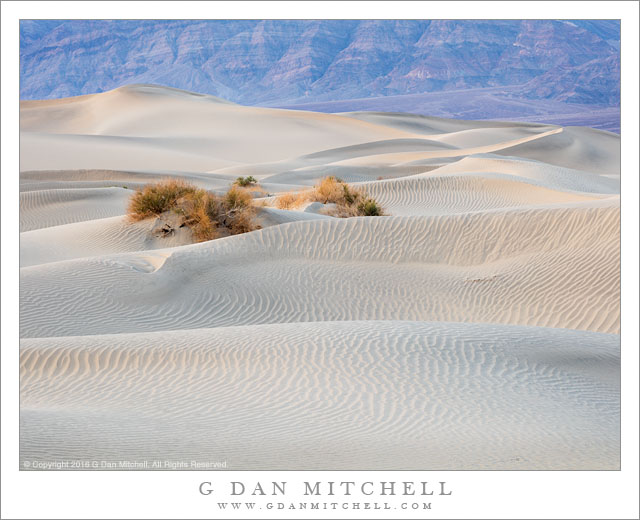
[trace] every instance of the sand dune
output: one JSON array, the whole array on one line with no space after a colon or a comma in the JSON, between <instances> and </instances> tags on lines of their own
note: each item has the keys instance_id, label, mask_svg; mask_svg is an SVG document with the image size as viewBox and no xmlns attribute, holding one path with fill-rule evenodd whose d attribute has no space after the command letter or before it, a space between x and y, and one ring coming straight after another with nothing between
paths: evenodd
<instances>
[{"instance_id":1,"label":"sand dune","mask_svg":"<svg viewBox=\"0 0 640 520\"><path fill-rule=\"evenodd\" d=\"M404 113L374 112L346 112L339 114L344 116L413 133L426 135L445 134L478 128L489 129L493 132L497 129L506 128L540 129L547 125L536 123L510 122L493 121L489 120L475 121L444 118Z\"/></svg>"},{"instance_id":2,"label":"sand dune","mask_svg":"<svg viewBox=\"0 0 640 520\"><path fill-rule=\"evenodd\" d=\"M20 245L21 409L21 460L226 460L230 469L619 469L620 196L619 136L590 129L511 122L449 120L408 114L363 113L327 114L239 106L214 97L149 85L135 85L92 96L21 103ZM246 174L259 179L258 231L194 245L186 228L164 239L151 236L152 219L132 224L123 215L133 188L176 175L216 193ZM328 174L358 185L382 205L390 216L341 219L324 215L321 203L286 211L274 207L275 194L306 189Z\"/></svg>"},{"instance_id":3,"label":"sand dune","mask_svg":"<svg viewBox=\"0 0 640 520\"><path fill-rule=\"evenodd\" d=\"M604 173L599 174L586 171L555 166L544 162L516 157L505 157L494 154L480 154L467 157L455 163L446 165L438 169L437 174L441 175L453 173L465 174L470 173L477 174L498 173L505 174L520 178L529 182L539 183L549 188L570 192L581 192L591 194L620 194L620 184L619 177L614 177Z\"/></svg>"},{"instance_id":4,"label":"sand dune","mask_svg":"<svg viewBox=\"0 0 640 520\"><path fill-rule=\"evenodd\" d=\"M560 133L546 136L542 139L533 140L500 150L495 152L500 154L533 159L568 168L582 170L598 174L605 174L620 177L620 139L619 135L604 131L578 127L567 127Z\"/></svg>"},{"instance_id":5,"label":"sand dune","mask_svg":"<svg viewBox=\"0 0 640 520\"><path fill-rule=\"evenodd\" d=\"M203 188L212 190L225 189L238 177L229 175L183 171L133 171L99 170L92 169L88 170L79 169L75 170L41 170L21 172L20 177L20 191L32 191L56 189L76 188L111 187L123 187L132 189L169 178L174 178L178 176Z\"/></svg>"},{"instance_id":6,"label":"sand dune","mask_svg":"<svg viewBox=\"0 0 640 520\"><path fill-rule=\"evenodd\" d=\"M457 148L473 148L518 140L527 140L533 137L537 139L547 133L553 133L558 130L557 127L550 126L542 127L517 127L492 128L489 133L486 128L472 128L433 136L433 139L444 144L448 144Z\"/></svg>"},{"instance_id":7,"label":"sand dune","mask_svg":"<svg viewBox=\"0 0 640 520\"><path fill-rule=\"evenodd\" d=\"M143 257L135 253L23 268L21 324L23 337L67 336L267 323L349 320L400 320L482 322L559 327L618 333L619 329L619 273L616 258L619 253L619 206L606 200L597 205L431 217L335 219L295 222L184 248L164 250L168 257L160 269L142 268Z\"/></svg>"},{"instance_id":8,"label":"sand dune","mask_svg":"<svg viewBox=\"0 0 640 520\"><path fill-rule=\"evenodd\" d=\"M133 85L102 94L60 101L21 102L21 170L101 168L109 169L182 168L205 171L219 168L232 162L245 163L267 162L317 152L319 143L324 143L326 149L376 141L414 136L401 131L335 115L239 106L220 102L211 96L195 97L189 93L173 92L163 96L163 90L152 86ZM48 147L48 154L38 154L36 150Z\"/></svg>"},{"instance_id":9,"label":"sand dune","mask_svg":"<svg viewBox=\"0 0 640 520\"><path fill-rule=\"evenodd\" d=\"M191 234L186 228L170 236L161 238L154 237L151 232L154 222L153 218L131 224L123 215L103 219L99 219L27 231L20 234L21 253L20 258L21 267L55 262L72 259L105 255L117 253L142 251L167 248L190 244L193 240Z\"/></svg>"},{"instance_id":10,"label":"sand dune","mask_svg":"<svg viewBox=\"0 0 640 520\"><path fill-rule=\"evenodd\" d=\"M136 334L22 340L21 352L22 456L31 460L80 459L89 451L99 460L227 460L228 469L439 469L618 469L619 388L618 384L619 336L567 330L474 324L368 321L289 324Z\"/></svg>"},{"instance_id":11,"label":"sand dune","mask_svg":"<svg viewBox=\"0 0 640 520\"><path fill-rule=\"evenodd\" d=\"M79 189L62 189L21 192L20 197L20 230L25 231L96 219L125 214L127 202L133 191L121 188L109 187L111 188Z\"/></svg>"},{"instance_id":12,"label":"sand dune","mask_svg":"<svg viewBox=\"0 0 640 520\"><path fill-rule=\"evenodd\" d=\"M481 175L465 174L443 175L438 174L386 181L363 183L363 187L386 208L396 215L439 215L454 214L524 206L546 206L556 204L570 204L600 199L590 194L570 193L552 189L533 182L524 182L518 177L496 174L485 174Z\"/></svg>"},{"instance_id":13,"label":"sand dune","mask_svg":"<svg viewBox=\"0 0 640 520\"><path fill-rule=\"evenodd\" d=\"M260 208L258 215L258 221L262 228L293 222L312 220L331 220L333 217L309 211L295 211L281 210L276 208L266 207L264 208Z\"/></svg>"}]
</instances>

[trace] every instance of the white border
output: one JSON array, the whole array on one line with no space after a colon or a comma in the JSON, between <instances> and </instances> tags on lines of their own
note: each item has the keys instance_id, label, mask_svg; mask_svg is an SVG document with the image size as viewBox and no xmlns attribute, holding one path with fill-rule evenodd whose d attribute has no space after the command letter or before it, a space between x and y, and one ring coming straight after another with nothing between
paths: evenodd
<instances>
[{"instance_id":1,"label":"white border","mask_svg":"<svg viewBox=\"0 0 640 520\"><path fill-rule=\"evenodd\" d=\"M2 158L1 166L2 262L2 518L208 518L233 517L214 508L215 499L197 494L197 485L204 480L212 481L215 489L223 489L230 480L287 480L292 490L296 480L447 480L455 495L434 498L432 511L407 517L458 518L638 518L638 139L638 2L254 2L2 2L2 14ZM232 472L110 473L18 472L18 279L18 182L19 68L18 23L19 18L222 18L356 18L515 18L622 18L622 270L622 326L623 456L621 472L379 472L371 473L329 472L242 473ZM384 518L374 511L339 511L308 515L313 518ZM265 518L301 518L303 511L261 511ZM393 511L391 517L401 518L401 511ZM249 517L246 512L234 517Z\"/></svg>"}]
</instances>

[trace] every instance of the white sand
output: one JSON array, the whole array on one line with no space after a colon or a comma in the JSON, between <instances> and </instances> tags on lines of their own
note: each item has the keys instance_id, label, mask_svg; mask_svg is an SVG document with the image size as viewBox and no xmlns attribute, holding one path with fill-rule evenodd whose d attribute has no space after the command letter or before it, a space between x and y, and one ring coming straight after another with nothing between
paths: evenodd
<instances>
[{"instance_id":1,"label":"white sand","mask_svg":"<svg viewBox=\"0 0 640 520\"><path fill-rule=\"evenodd\" d=\"M487 469L567 469L584 468L613 469L618 467L619 377L618 336L561 329L413 321L339 321L148 333L22 340L22 458L48 460L52 453L72 461L90 456L100 460L227 460L230 469L369 469Z\"/></svg>"},{"instance_id":2,"label":"white sand","mask_svg":"<svg viewBox=\"0 0 640 520\"><path fill-rule=\"evenodd\" d=\"M112 460L227 460L230 469L619 469L619 403L620 257L619 136L588 129L514 123L453 121L400 114L361 113L333 115L237 106L216 98L149 86L131 86L102 94L21 104L21 457L27 460L85 459ZM150 236L151 220L129 225L123 215L132 188L169 176L180 176L205 188L222 191L238 175L255 175L269 194L307 188L328 174L360 184L386 208L390 217L336 219L310 211L260 208L260 231L195 245L183 234L164 239Z\"/></svg>"}]
</instances>

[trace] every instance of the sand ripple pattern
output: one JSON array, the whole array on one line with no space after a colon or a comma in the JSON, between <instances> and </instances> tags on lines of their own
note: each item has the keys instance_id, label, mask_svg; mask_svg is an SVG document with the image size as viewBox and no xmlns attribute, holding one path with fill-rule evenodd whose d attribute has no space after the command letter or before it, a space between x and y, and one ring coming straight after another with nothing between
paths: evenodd
<instances>
[{"instance_id":1,"label":"sand ripple pattern","mask_svg":"<svg viewBox=\"0 0 640 520\"><path fill-rule=\"evenodd\" d=\"M119 216L103 219L99 219L28 231L20 234L20 266L24 267L68 260L127 252L139 252L191 244L193 240L190 232L185 228L179 229L171 236L164 238L152 237L151 230L155 222L154 218L134 223L129 223L126 217Z\"/></svg>"},{"instance_id":2,"label":"sand ripple pattern","mask_svg":"<svg viewBox=\"0 0 640 520\"><path fill-rule=\"evenodd\" d=\"M167 330L251 324L334 320L406 320L483 322L568 328L615 333L619 331L619 206L606 200L594 205L430 217L399 217L317 220L288 223L247 234L175 249L161 268L151 273L139 268L137 253L78 260L21 269L21 337L38 337Z\"/></svg>"},{"instance_id":3,"label":"sand ripple pattern","mask_svg":"<svg viewBox=\"0 0 640 520\"><path fill-rule=\"evenodd\" d=\"M592 194L569 193L548 188L533 181L523 181L519 178L500 174L484 174L480 175L464 174L441 175L439 169L438 174L393 180L364 183L363 185L369 195L373 197L389 212L395 215L442 215L483 211L491 209L516 208L522 206L536 206L556 204L568 204L600 199Z\"/></svg>"},{"instance_id":4,"label":"sand ripple pattern","mask_svg":"<svg viewBox=\"0 0 640 520\"><path fill-rule=\"evenodd\" d=\"M79 98L21 102L20 453L21 461L90 460L226 461L229 469L438 470L527 469L620 469L620 136L592 129L512 122L448 120L417 115L373 113L327 114L234 105L219 99L152 85L134 85ZM132 188L175 175L210 190L221 191L239 176L256 176L263 189L259 231L196 244L180 230L170 238L151 237L152 219L128 225L123 216ZM340 219L323 215L319 202L297 212L271 208L275 194L307 188L330 174L361 185L384 206L390 216Z\"/></svg>"},{"instance_id":5,"label":"sand ripple pattern","mask_svg":"<svg viewBox=\"0 0 640 520\"><path fill-rule=\"evenodd\" d=\"M107 460L227 460L230 469L535 469L544 468L617 469L619 414L619 336L554 329L450 323L370 321L268 325L141 334L21 340L22 458L34 460L97 458Z\"/></svg>"},{"instance_id":6,"label":"sand ripple pattern","mask_svg":"<svg viewBox=\"0 0 640 520\"><path fill-rule=\"evenodd\" d=\"M20 231L27 231L77 222L80 222L126 214L127 202L132 192L122 188L111 187L104 188L60 189L20 192Z\"/></svg>"}]
</instances>

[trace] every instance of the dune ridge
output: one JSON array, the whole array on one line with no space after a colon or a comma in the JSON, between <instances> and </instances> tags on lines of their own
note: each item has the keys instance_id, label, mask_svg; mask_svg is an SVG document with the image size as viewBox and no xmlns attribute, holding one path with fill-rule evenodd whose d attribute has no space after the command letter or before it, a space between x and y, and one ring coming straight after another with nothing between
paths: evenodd
<instances>
[{"instance_id":1,"label":"dune ridge","mask_svg":"<svg viewBox=\"0 0 640 520\"><path fill-rule=\"evenodd\" d=\"M20 245L21 460L95 459L100 460L227 460L227 469L619 469L620 198L619 135L583 128L511 122L453 120L396 113L330 114L239 106L220 99L152 85L135 85L96 95L21 103ZM254 193L260 230L195 244L186 229L162 238L152 236L153 218L131 224L125 216L127 200L139 186L175 176L220 194L239 176L256 176L263 191ZM388 216L341 219L327 216L319 202L289 210L275 208L276 195L306 190L330 174L368 192L386 211Z\"/></svg>"},{"instance_id":2,"label":"dune ridge","mask_svg":"<svg viewBox=\"0 0 640 520\"><path fill-rule=\"evenodd\" d=\"M136 252L23 268L21 319L22 335L28 337L115 333L121 331L172 329L274 322L369 319L400 319L489 322L562 327L608 332L619 331L619 266L606 260L619 254L619 211L616 204L594 206L432 217L380 217L303 221L274 226L256 232L166 251L170 255L160 270L153 272L153 282L139 266ZM586 282L580 273L589 271L593 278ZM97 285L103 287L99 295L91 289Z\"/></svg>"}]
</instances>

